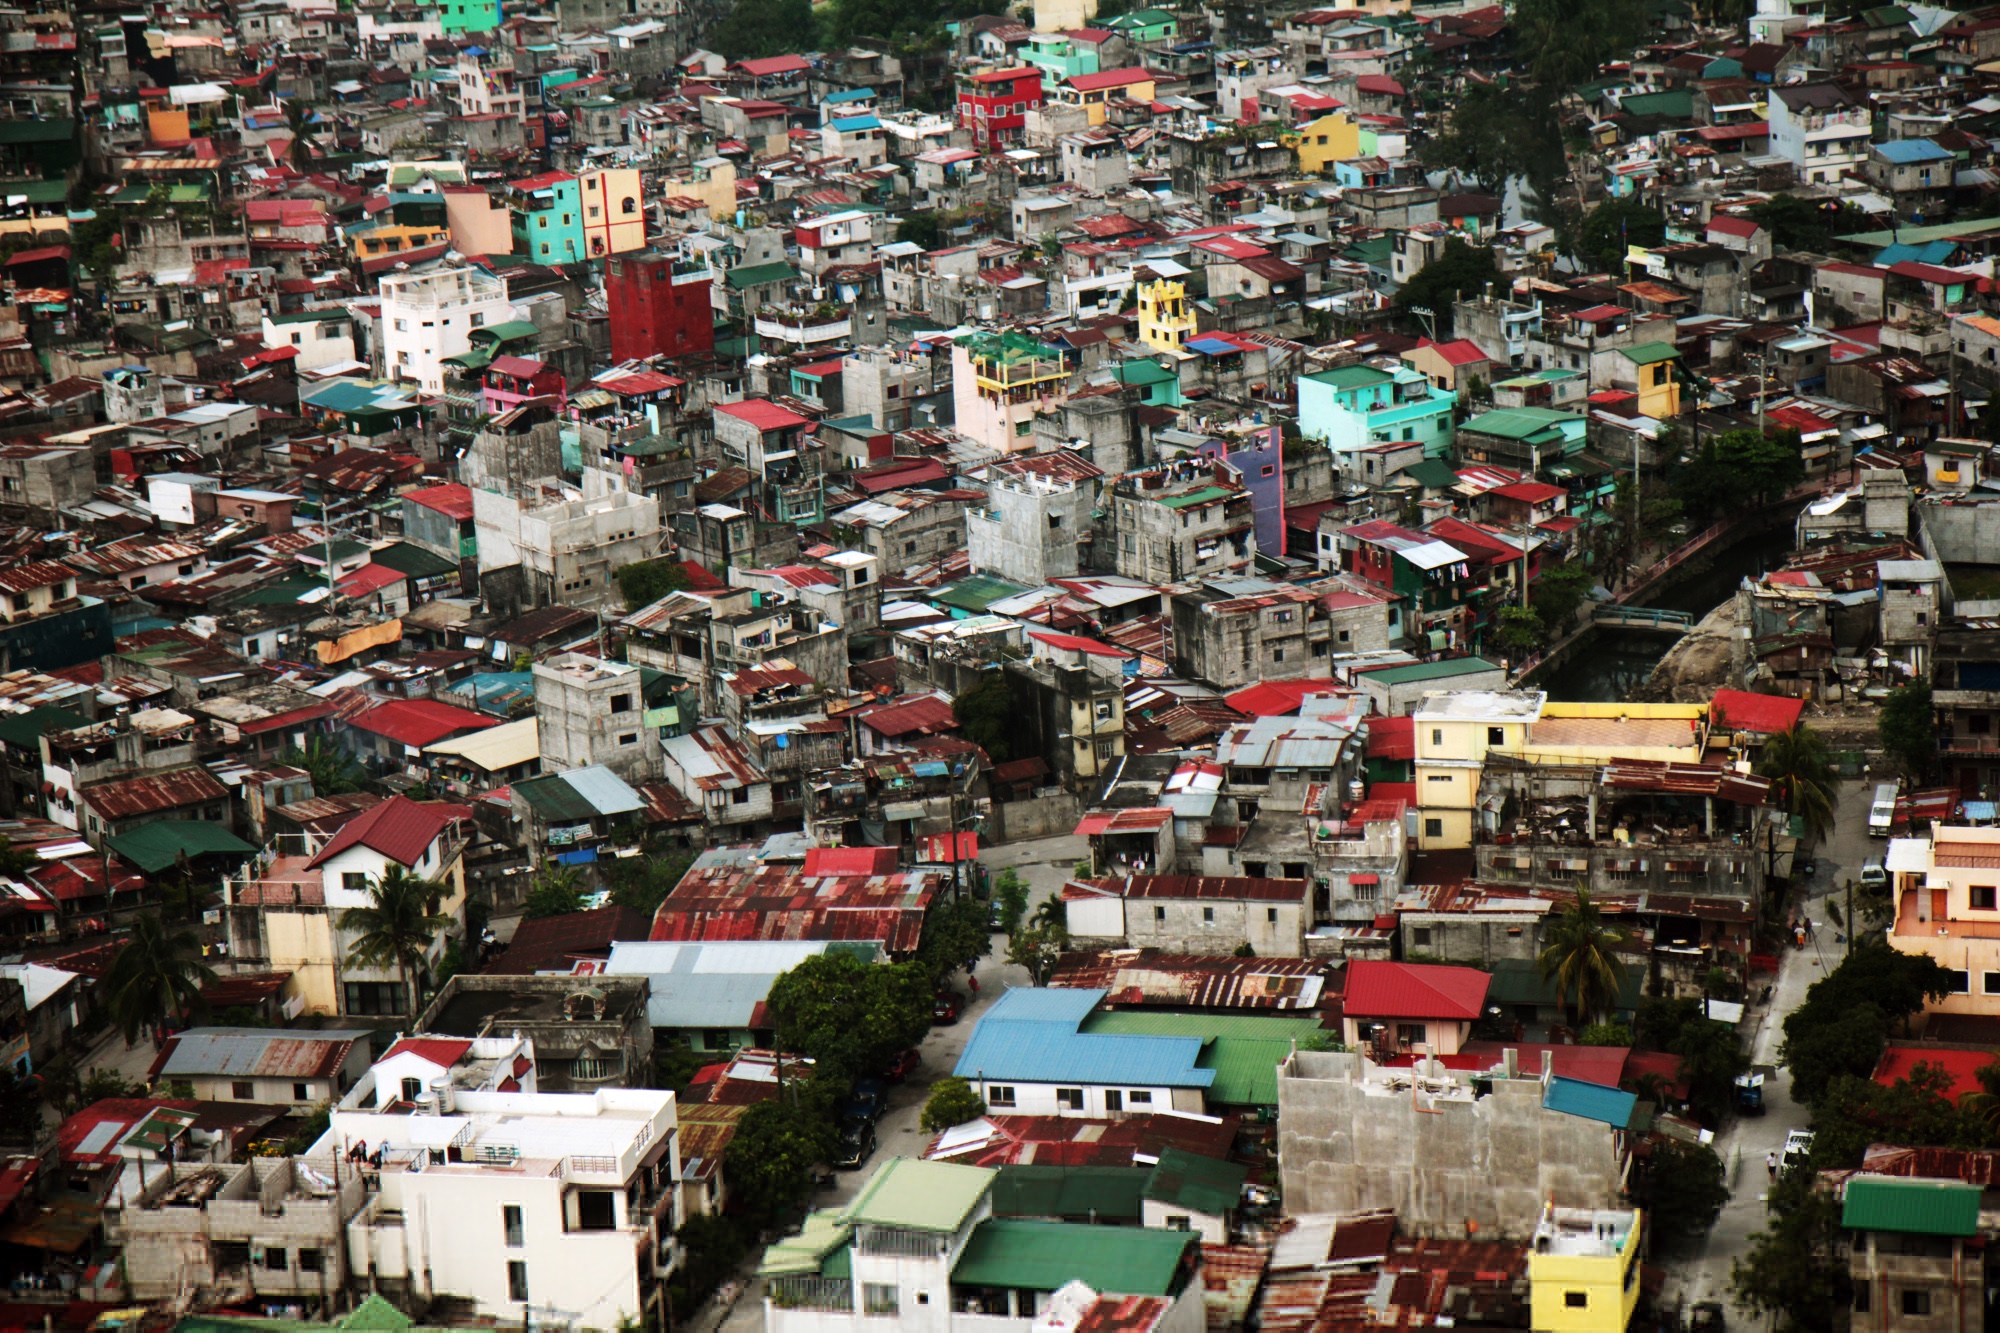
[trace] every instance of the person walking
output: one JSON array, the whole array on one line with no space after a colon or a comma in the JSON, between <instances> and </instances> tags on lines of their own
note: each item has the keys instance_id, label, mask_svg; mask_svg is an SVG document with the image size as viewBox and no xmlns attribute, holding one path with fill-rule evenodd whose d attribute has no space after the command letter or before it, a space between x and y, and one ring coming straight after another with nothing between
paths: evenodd
<instances>
[{"instance_id":1,"label":"person walking","mask_svg":"<svg viewBox=\"0 0 2000 1333\"><path fill-rule=\"evenodd\" d=\"M1778 1171L1778 1161L1776 1151L1767 1152L1767 1174L1770 1180L1775 1182Z\"/></svg>"}]
</instances>

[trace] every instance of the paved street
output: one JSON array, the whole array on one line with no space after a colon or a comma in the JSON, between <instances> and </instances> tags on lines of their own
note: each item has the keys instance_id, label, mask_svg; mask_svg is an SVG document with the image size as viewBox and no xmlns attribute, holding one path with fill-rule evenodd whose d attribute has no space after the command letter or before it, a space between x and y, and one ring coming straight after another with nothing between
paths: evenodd
<instances>
[{"instance_id":1,"label":"paved street","mask_svg":"<svg viewBox=\"0 0 2000 1333\"><path fill-rule=\"evenodd\" d=\"M1696 1256L1670 1263L1664 1304L1720 1300L1731 1303L1730 1325L1753 1317L1734 1307L1728 1292L1731 1261L1745 1254L1751 1234L1765 1229L1767 1184L1766 1154L1780 1149L1789 1130L1807 1127L1809 1109L1791 1100L1789 1076L1781 1069L1766 1084L1764 1116L1739 1118L1720 1135L1714 1145L1728 1170L1733 1196ZM1819 855L1806 909L1815 926L1814 938L1804 950L1785 949L1771 1005L1755 1007L1746 1018L1746 1041L1754 1064L1776 1065L1784 1017L1802 1003L1808 987L1838 962L1843 947L1825 913L1825 901L1848 879L1856 877L1864 860L1882 855L1887 843L1867 836L1866 819L1871 780L1846 782L1840 794L1834 829Z\"/></svg>"}]
</instances>

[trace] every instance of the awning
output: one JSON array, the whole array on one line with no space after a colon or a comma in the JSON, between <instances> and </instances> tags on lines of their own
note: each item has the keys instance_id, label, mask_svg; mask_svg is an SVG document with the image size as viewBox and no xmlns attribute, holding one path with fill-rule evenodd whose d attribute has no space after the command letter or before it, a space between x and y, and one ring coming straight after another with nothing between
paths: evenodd
<instances>
[{"instance_id":1,"label":"awning","mask_svg":"<svg viewBox=\"0 0 2000 1333\"><path fill-rule=\"evenodd\" d=\"M1379 884L1379 876L1371 873L1350 875L1349 884L1356 886L1374 886Z\"/></svg>"}]
</instances>

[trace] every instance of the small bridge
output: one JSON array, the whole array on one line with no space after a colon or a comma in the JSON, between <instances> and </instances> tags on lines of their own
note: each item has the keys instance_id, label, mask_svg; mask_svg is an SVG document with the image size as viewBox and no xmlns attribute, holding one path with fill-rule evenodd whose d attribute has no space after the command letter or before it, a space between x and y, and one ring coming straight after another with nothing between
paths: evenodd
<instances>
[{"instance_id":1,"label":"small bridge","mask_svg":"<svg viewBox=\"0 0 2000 1333\"><path fill-rule=\"evenodd\" d=\"M1688 612L1647 607L1626 606L1609 603L1596 603L1593 608L1591 618L1594 625L1606 628L1664 631L1678 635L1687 633L1693 627L1694 619Z\"/></svg>"}]
</instances>

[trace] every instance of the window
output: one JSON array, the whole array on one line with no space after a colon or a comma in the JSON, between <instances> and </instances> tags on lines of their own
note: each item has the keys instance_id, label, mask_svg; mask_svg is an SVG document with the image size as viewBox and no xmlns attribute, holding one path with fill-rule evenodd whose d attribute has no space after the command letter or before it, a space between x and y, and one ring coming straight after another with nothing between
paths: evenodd
<instances>
[{"instance_id":1,"label":"window","mask_svg":"<svg viewBox=\"0 0 2000 1333\"><path fill-rule=\"evenodd\" d=\"M369 888L368 877L364 872L343 872L342 877L342 887L347 890L358 892L367 892Z\"/></svg>"},{"instance_id":2,"label":"window","mask_svg":"<svg viewBox=\"0 0 2000 1333\"><path fill-rule=\"evenodd\" d=\"M273 1271L286 1271L289 1267L289 1253L286 1248L276 1247L268 1247L264 1250L262 1268Z\"/></svg>"},{"instance_id":3,"label":"window","mask_svg":"<svg viewBox=\"0 0 2000 1333\"><path fill-rule=\"evenodd\" d=\"M619 736L619 744L623 746L636 744L638 740L638 733L626 733Z\"/></svg>"},{"instance_id":4,"label":"window","mask_svg":"<svg viewBox=\"0 0 2000 1333\"><path fill-rule=\"evenodd\" d=\"M253 1081L232 1081L232 1097L237 1100L249 1101L254 1099L255 1093Z\"/></svg>"},{"instance_id":5,"label":"window","mask_svg":"<svg viewBox=\"0 0 2000 1333\"><path fill-rule=\"evenodd\" d=\"M1588 1293L1581 1291L1566 1291L1564 1294L1565 1306L1569 1308L1588 1308Z\"/></svg>"},{"instance_id":6,"label":"window","mask_svg":"<svg viewBox=\"0 0 2000 1333\"><path fill-rule=\"evenodd\" d=\"M1426 776L1426 781L1430 783L1448 783L1452 780L1450 774L1430 774Z\"/></svg>"},{"instance_id":7,"label":"window","mask_svg":"<svg viewBox=\"0 0 2000 1333\"><path fill-rule=\"evenodd\" d=\"M2000 972L1987 971L1983 974L1982 981L1983 993L1991 995L2000 995Z\"/></svg>"},{"instance_id":8,"label":"window","mask_svg":"<svg viewBox=\"0 0 2000 1333\"><path fill-rule=\"evenodd\" d=\"M469 315L469 326L472 328L479 328L484 326L484 314L476 312Z\"/></svg>"},{"instance_id":9,"label":"window","mask_svg":"<svg viewBox=\"0 0 2000 1333\"><path fill-rule=\"evenodd\" d=\"M1505 732L1503 727L1491 726L1487 728L1487 742L1489 746L1503 746L1505 742Z\"/></svg>"},{"instance_id":10,"label":"window","mask_svg":"<svg viewBox=\"0 0 2000 1333\"><path fill-rule=\"evenodd\" d=\"M1204 923L1213 923L1214 919L1214 908L1205 906L1202 910Z\"/></svg>"},{"instance_id":11,"label":"window","mask_svg":"<svg viewBox=\"0 0 2000 1333\"><path fill-rule=\"evenodd\" d=\"M621 213L629 215L637 212L637 207L636 200L632 197L628 196L621 199Z\"/></svg>"},{"instance_id":12,"label":"window","mask_svg":"<svg viewBox=\"0 0 2000 1333\"><path fill-rule=\"evenodd\" d=\"M611 695L610 707L613 712L623 712L632 710L631 696L625 693Z\"/></svg>"},{"instance_id":13,"label":"window","mask_svg":"<svg viewBox=\"0 0 2000 1333\"><path fill-rule=\"evenodd\" d=\"M1032 430L1032 420L1023 420L1016 423L1014 432L1017 437L1023 437L1029 435Z\"/></svg>"},{"instance_id":14,"label":"window","mask_svg":"<svg viewBox=\"0 0 2000 1333\"><path fill-rule=\"evenodd\" d=\"M529 1299L529 1290L526 1262L521 1260L508 1260L507 1267L509 1300L526 1303Z\"/></svg>"},{"instance_id":15,"label":"window","mask_svg":"<svg viewBox=\"0 0 2000 1333\"><path fill-rule=\"evenodd\" d=\"M1870 1287L1867 1282L1853 1284L1853 1310L1859 1313L1867 1313L1870 1309Z\"/></svg>"},{"instance_id":16,"label":"window","mask_svg":"<svg viewBox=\"0 0 2000 1333\"><path fill-rule=\"evenodd\" d=\"M1434 745L1442 745L1442 728L1432 728L1431 743Z\"/></svg>"},{"instance_id":17,"label":"window","mask_svg":"<svg viewBox=\"0 0 2000 1333\"><path fill-rule=\"evenodd\" d=\"M615 1193L609 1190L580 1190L575 1192L575 1221L574 1230L587 1232L610 1231L616 1229Z\"/></svg>"},{"instance_id":18,"label":"window","mask_svg":"<svg viewBox=\"0 0 2000 1333\"><path fill-rule=\"evenodd\" d=\"M1016 1103L1015 1089L1011 1086L995 1086L989 1085L987 1089L986 1100L989 1106L1000 1107L1013 1107Z\"/></svg>"},{"instance_id":19,"label":"window","mask_svg":"<svg viewBox=\"0 0 2000 1333\"><path fill-rule=\"evenodd\" d=\"M1432 929L1428 927L1417 927L1412 929L1412 948L1425 949L1430 947L1432 942Z\"/></svg>"},{"instance_id":20,"label":"window","mask_svg":"<svg viewBox=\"0 0 2000 1333\"><path fill-rule=\"evenodd\" d=\"M1412 1045L1424 1042L1426 1038L1426 1025L1419 1023L1414 1024L1398 1024L1398 1042L1405 1045Z\"/></svg>"},{"instance_id":21,"label":"window","mask_svg":"<svg viewBox=\"0 0 2000 1333\"><path fill-rule=\"evenodd\" d=\"M1927 1291L1905 1289L1899 1293L1902 1312L1906 1316L1929 1316L1932 1307L1931 1293Z\"/></svg>"},{"instance_id":22,"label":"window","mask_svg":"<svg viewBox=\"0 0 2000 1333\"><path fill-rule=\"evenodd\" d=\"M1172 1215L1166 1218L1166 1228L1185 1231L1191 1230L1191 1218L1187 1215Z\"/></svg>"},{"instance_id":23,"label":"window","mask_svg":"<svg viewBox=\"0 0 2000 1333\"><path fill-rule=\"evenodd\" d=\"M1084 1108L1084 1094L1081 1088L1057 1088L1055 1094L1058 1106L1081 1112Z\"/></svg>"},{"instance_id":24,"label":"window","mask_svg":"<svg viewBox=\"0 0 2000 1333\"><path fill-rule=\"evenodd\" d=\"M1272 907L1267 909L1267 923L1274 924L1278 921L1278 909Z\"/></svg>"},{"instance_id":25,"label":"window","mask_svg":"<svg viewBox=\"0 0 2000 1333\"><path fill-rule=\"evenodd\" d=\"M1154 920L1163 923L1166 917L1165 907L1157 904L1154 908Z\"/></svg>"},{"instance_id":26,"label":"window","mask_svg":"<svg viewBox=\"0 0 2000 1333\"><path fill-rule=\"evenodd\" d=\"M1948 970L1947 993L1956 994L1964 994L1969 993L1969 972L1965 970Z\"/></svg>"},{"instance_id":27,"label":"window","mask_svg":"<svg viewBox=\"0 0 2000 1333\"><path fill-rule=\"evenodd\" d=\"M413 1103L420 1099L423 1094L423 1084L421 1079L414 1077L405 1077L401 1082L401 1100Z\"/></svg>"},{"instance_id":28,"label":"window","mask_svg":"<svg viewBox=\"0 0 2000 1333\"><path fill-rule=\"evenodd\" d=\"M1109 1113L1123 1112L1123 1098L1119 1090L1107 1090L1104 1092L1105 1110Z\"/></svg>"},{"instance_id":29,"label":"window","mask_svg":"<svg viewBox=\"0 0 2000 1333\"><path fill-rule=\"evenodd\" d=\"M1153 1099L1150 1090L1132 1090L1126 1093L1126 1100L1133 1105L1150 1105Z\"/></svg>"},{"instance_id":30,"label":"window","mask_svg":"<svg viewBox=\"0 0 2000 1333\"><path fill-rule=\"evenodd\" d=\"M1973 885L1969 888L1970 906L1973 910L1994 910L1996 905L1996 886Z\"/></svg>"},{"instance_id":31,"label":"window","mask_svg":"<svg viewBox=\"0 0 2000 1333\"><path fill-rule=\"evenodd\" d=\"M317 1248L301 1248L298 1252L297 1270L304 1272L318 1273L324 1270L324 1251Z\"/></svg>"},{"instance_id":32,"label":"window","mask_svg":"<svg viewBox=\"0 0 2000 1333\"><path fill-rule=\"evenodd\" d=\"M292 1086L292 1095L295 1102L303 1103L311 1100L311 1094L308 1084L301 1082L295 1082Z\"/></svg>"},{"instance_id":33,"label":"window","mask_svg":"<svg viewBox=\"0 0 2000 1333\"><path fill-rule=\"evenodd\" d=\"M1439 838L1443 836L1442 829L1442 820L1438 818L1427 818L1424 822L1424 835L1429 838Z\"/></svg>"},{"instance_id":34,"label":"window","mask_svg":"<svg viewBox=\"0 0 2000 1333\"><path fill-rule=\"evenodd\" d=\"M864 1314L873 1315L895 1315L899 1313L899 1288L892 1284L863 1283Z\"/></svg>"},{"instance_id":35,"label":"window","mask_svg":"<svg viewBox=\"0 0 2000 1333\"><path fill-rule=\"evenodd\" d=\"M732 804L744 804L748 803L750 794L748 788L738 788L731 793Z\"/></svg>"},{"instance_id":36,"label":"window","mask_svg":"<svg viewBox=\"0 0 2000 1333\"><path fill-rule=\"evenodd\" d=\"M522 1248L524 1244L523 1210L519 1205L502 1205L504 1241L507 1248Z\"/></svg>"}]
</instances>

